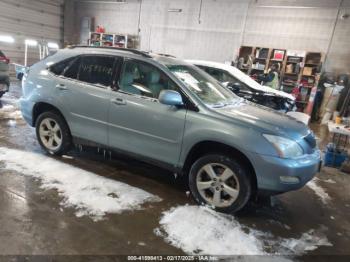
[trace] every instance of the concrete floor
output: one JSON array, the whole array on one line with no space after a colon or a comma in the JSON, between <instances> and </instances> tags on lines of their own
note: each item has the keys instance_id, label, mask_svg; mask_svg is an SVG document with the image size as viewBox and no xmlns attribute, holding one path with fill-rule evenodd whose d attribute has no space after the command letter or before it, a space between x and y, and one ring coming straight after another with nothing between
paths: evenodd
<instances>
[{"instance_id":1,"label":"concrete floor","mask_svg":"<svg viewBox=\"0 0 350 262\"><path fill-rule=\"evenodd\" d=\"M80 152L72 151L73 159L56 158L59 160L103 176L111 178L145 190L162 198L162 202L149 204L142 210L131 212L125 212L119 215L108 215L106 220L94 222L88 217L75 217L73 210L63 209L59 206L60 198L55 190L45 191L39 187L40 183L28 177L14 175L10 172L0 168L0 255L19 255L38 254L53 255L82 254L86 255L133 254L152 255L185 254L180 250L170 245L152 232L158 225L161 213L175 206L194 203L192 199L186 195L186 187L184 182L176 179L166 171L137 161L121 157L106 160L94 150ZM322 230L333 246L321 247L307 254L350 255L350 175L344 174L333 168L323 168L322 172L317 176L321 179L319 183L331 197L331 201L325 206L310 188L306 187L298 191L287 193L273 198L272 204L252 204L236 217L240 223L280 237L296 237L311 229ZM0 146L29 150L43 153L36 140L34 130L25 124L24 120L18 119L11 123L9 118L5 118L0 115ZM0 108L10 103L15 103L20 94L19 85L13 84L10 92L0 102ZM312 127L320 138L322 146L327 142L328 133L324 128ZM337 183L333 184L323 182L330 178Z\"/></svg>"}]
</instances>

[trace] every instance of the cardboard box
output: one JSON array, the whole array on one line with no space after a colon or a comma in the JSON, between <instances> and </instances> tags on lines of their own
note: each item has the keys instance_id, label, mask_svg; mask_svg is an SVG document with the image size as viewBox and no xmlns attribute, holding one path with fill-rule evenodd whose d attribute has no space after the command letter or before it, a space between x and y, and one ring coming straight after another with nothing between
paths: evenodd
<instances>
[{"instance_id":1,"label":"cardboard box","mask_svg":"<svg viewBox=\"0 0 350 262\"><path fill-rule=\"evenodd\" d=\"M311 76L313 72L312 73L313 69L312 67L304 67L303 71L303 75L310 76Z\"/></svg>"}]
</instances>

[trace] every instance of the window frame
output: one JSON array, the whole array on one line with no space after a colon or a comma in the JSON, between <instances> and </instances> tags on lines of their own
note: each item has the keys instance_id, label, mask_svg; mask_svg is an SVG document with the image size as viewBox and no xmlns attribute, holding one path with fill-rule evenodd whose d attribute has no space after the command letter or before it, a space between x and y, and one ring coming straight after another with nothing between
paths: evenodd
<instances>
[{"instance_id":1,"label":"window frame","mask_svg":"<svg viewBox=\"0 0 350 262\"><path fill-rule=\"evenodd\" d=\"M114 91L124 94L133 96L159 103L159 98L147 97L149 96L135 94L124 91L120 89L120 80L122 79L122 75L125 63L128 61L135 61L138 63L142 63L155 68L165 75L174 85L177 89L178 90L174 90L178 92L182 95L184 101L186 100L183 91L182 91L180 86L169 76L169 74L157 66L153 64L146 61L135 58L125 57L123 57L123 60L119 69L115 84L116 84L115 87ZM166 90L168 89L164 89L162 90Z\"/></svg>"},{"instance_id":2,"label":"window frame","mask_svg":"<svg viewBox=\"0 0 350 262\"><path fill-rule=\"evenodd\" d=\"M117 70L116 69L121 66L122 57L114 55L106 54L84 54L79 56L81 59L78 72L77 79L76 79L79 83L97 87L101 89L107 89L111 90L115 84L114 79L115 81L115 75L117 74ZM80 73L82 64L84 57L106 57L113 58L114 60L112 70L113 73L110 82L111 83L107 86L100 84L95 84L87 82L80 80Z\"/></svg>"},{"instance_id":3,"label":"window frame","mask_svg":"<svg viewBox=\"0 0 350 262\"><path fill-rule=\"evenodd\" d=\"M98 88L101 89L113 90L113 86L115 86L115 81L117 73L118 74L121 67L123 61L123 57L115 55L105 54L80 54L82 55L78 55L70 57L69 57L51 65L47 68L48 72L53 76L58 77L62 79L67 80L78 83L79 84L83 84L93 86ZM82 59L87 56L93 56L112 57L114 60L114 62L112 70L113 70L113 74L111 80L111 82L109 86L105 86L100 84L94 84L82 81L79 78L82 61ZM76 79L71 78L64 76L65 72L69 69L71 65L77 61L79 59L81 59ZM60 75L54 74L50 69L51 67L64 62L71 59L72 59L70 65L66 67Z\"/></svg>"},{"instance_id":4,"label":"window frame","mask_svg":"<svg viewBox=\"0 0 350 262\"><path fill-rule=\"evenodd\" d=\"M198 65L199 68L203 70L208 74L211 75L204 69L211 69L216 70L220 72L224 73L230 76L230 77L235 79L235 82L240 83L238 84L243 85L243 87L242 91L252 91L252 88L248 85L231 74L226 70L224 69L213 67L201 65ZM212 76L214 78L221 83L223 82L221 82L214 77Z\"/></svg>"}]
</instances>

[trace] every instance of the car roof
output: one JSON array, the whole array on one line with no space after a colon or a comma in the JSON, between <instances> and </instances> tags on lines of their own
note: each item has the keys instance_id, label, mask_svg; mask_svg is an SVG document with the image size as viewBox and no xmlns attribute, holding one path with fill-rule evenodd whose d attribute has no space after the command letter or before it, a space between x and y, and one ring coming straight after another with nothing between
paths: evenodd
<instances>
[{"instance_id":1,"label":"car roof","mask_svg":"<svg viewBox=\"0 0 350 262\"><path fill-rule=\"evenodd\" d=\"M285 97L294 101L295 97L292 95L288 93L278 90L276 90L270 87L261 85L246 74L241 71L237 68L233 66L221 63L209 61L201 60L184 60L187 62L195 65L202 66L200 65L204 66L220 69L227 71L235 77L249 86L254 89L259 90L265 92L272 93L279 96Z\"/></svg>"},{"instance_id":2,"label":"car roof","mask_svg":"<svg viewBox=\"0 0 350 262\"><path fill-rule=\"evenodd\" d=\"M72 54L105 54L125 56L133 58L137 58L148 59L156 61L166 66L169 65L189 65L188 63L173 56L165 54L159 54L142 51L135 49L124 48L106 47L81 46L80 46L72 46L61 50L61 52L68 52Z\"/></svg>"}]
</instances>

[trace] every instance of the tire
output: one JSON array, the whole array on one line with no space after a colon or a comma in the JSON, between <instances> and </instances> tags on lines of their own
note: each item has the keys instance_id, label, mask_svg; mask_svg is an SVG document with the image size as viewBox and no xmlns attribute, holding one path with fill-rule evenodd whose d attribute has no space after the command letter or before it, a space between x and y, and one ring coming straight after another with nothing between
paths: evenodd
<instances>
[{"instance_id":1,"label":"tire","mask_svg":"<svg viewBox=\"0 0 350 262\"><path fill-rule=\"evenodd\" d=\"M5 94L2 92L0 92L0 98Z\"/></svg>"},{"instance_id":2,"label":"tire","mask_svg":"<svg viewBox=\"0 0 350 262\"><path fill-rule=\"evenodd\" d=\"M51 154L56 155L60 155L64 154L70 150L72 145L72 139L70 131L68 126L66 122L62 116L58 113L54 111L50 111L42 113L37 119L35 124L36 128L36 132L37 138L41 147L46 151Z\"/></svg>"},{"instance_id":3,"label":"tire","mask_svg":"<svg viewBox=\"0 0 350 262\"><path fill-rule=\"evenodd\" d=\"M247 170L244 165L233 159L224 155L218 154L209 154L198 159L192 166L189 173L189 184L190 190L196 202L200 205L209 205L217 211L230 214L238 211L246 205L251 196L252 192L251 174ZM221 201L217 201L219 195Z\"/></svg>"}]
</instances>

